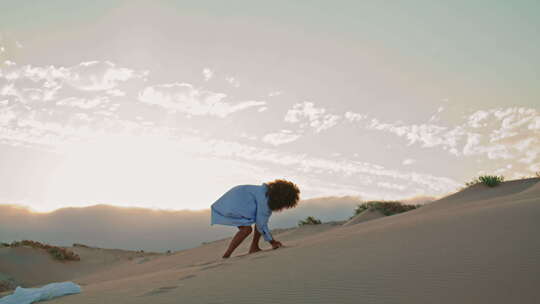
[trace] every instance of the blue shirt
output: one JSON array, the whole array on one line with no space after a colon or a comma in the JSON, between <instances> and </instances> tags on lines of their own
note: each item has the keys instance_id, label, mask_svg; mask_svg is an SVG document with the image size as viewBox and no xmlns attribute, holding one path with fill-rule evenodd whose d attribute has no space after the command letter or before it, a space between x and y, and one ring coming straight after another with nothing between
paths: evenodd
<instances>
[{"instance_id":1,"label":"blue shirt","mask_svg":"<svg viewBox=\"0 0 540 304\"><path fill-rule=\"evenodd\" d=\"M268 203L268 198L266 194L268 187L264 182L262 185L239 185L232 188L225 193L215 202L211 205L211 225L218 224L236 226L248 226L254 223L256 224L256 228L261 234L265 241L271 241L273 238L268 227L268 222L272 212L269 208Z\"/></svg>"}]
</instances>

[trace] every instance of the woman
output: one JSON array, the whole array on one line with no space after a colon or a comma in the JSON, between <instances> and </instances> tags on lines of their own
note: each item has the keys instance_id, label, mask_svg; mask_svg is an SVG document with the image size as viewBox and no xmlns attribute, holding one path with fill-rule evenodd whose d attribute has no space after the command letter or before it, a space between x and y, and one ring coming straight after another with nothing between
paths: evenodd
<instances>
[{"instance_id":1,"label":"woman","mask_svg":"<svg viewBox=\"0 0 540 304\"><path fill-rule=\"evenodd\" d=\"M259 246L259 240L262 234L265 241L271 243L273 250L283 246L280 242L273 239L272 235L268 227L268 221L273 211L279 211L295 207L299 199L299 188L292 182L280 179L277 179L271 182L260 185L239 185L232 188L219 198L211 207L211 225L216 224L233 226L237 226L239 230L232 239L226 252L224 253L223 258L229 258L232 253L253 230L255 230L249 252L250 254L261 250ZM250 226L255 223L255 229Z\"/></svg>"}]
</instances>

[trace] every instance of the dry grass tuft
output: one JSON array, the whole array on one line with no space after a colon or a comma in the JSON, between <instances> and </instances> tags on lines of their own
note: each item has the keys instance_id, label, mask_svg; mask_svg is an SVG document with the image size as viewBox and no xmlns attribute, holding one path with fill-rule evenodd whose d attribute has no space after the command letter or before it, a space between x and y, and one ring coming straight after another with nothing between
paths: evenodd
<instances>
[{"instance_id":1,"label":"dry grass tuft","mask_svg":"<svg viewBox=\"0 0 540 304\"><path fill-rule=\"evenodd\" d=\"M405 212L419 208L422 205L414 205L404 204L400 202L396 201L369 201L357 206L354 212L355 212L353 216L357 215L361 213L366 210L377 210L387 216Z\"/></svg>"},{"instance_id":2,"label":"dry grass tuft","mask_svg":"<svg viewBox=\"0 0 540 304\"><path fill-rule=\"evenodd\" d=\"M16 284L13 281L9 280L0 280L0 292L3 292L12 290L16 288Z\"/></svg>"},{"instance_id":3,"label":"dry grass tuft","mask_svg":"<svg viewBox=\"0 0 540 304\"><path fill-rule=\"evenodd\" d=\"M44 244L36 241L26 240L21 241L16 241L12 242L9 246L13 248L18 247L22 247L24 246L33 248L40 249L47 251L51 256L57 260L62 261L80 261L80 257L76 254L70 250L61 247Z\"/></svg>"},{"instance_id":4,"label":"dry grass tuft","mask_svg":"<svg viewBox=\"0 0 540 304\"><path fill-rule=\"evenodd\" d=\"M478 178L466 183L465 185L468 186L472 186L478 184L483 184L489 187L493 187L497 186L504 181L504 177L502 176L488 175L484 175L479 177Z\"/></svg>"},{"instance_id":5,"label":"dry grass tuft","mask_svg":"<svg viewBox=\"0 0 540 304\"><path fill-rule=\"evenodd\" d=\"M298 226L311 225L318 225L323 223L318 219L312 216L308 216L305 220L301 220L298 222Z\"/></svg>"}]
</instances>

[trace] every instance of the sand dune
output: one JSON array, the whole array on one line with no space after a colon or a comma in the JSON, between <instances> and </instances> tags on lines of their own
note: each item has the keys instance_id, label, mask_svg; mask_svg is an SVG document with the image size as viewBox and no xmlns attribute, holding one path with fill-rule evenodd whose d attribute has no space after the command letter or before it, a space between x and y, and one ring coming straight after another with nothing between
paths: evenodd
<instances>
[{"instance_id":1,"label":"sand dune","mask_svg":"<svg viewBox=\"0 0 540 304\"><path fill-rule=\"evenodd\" d=\"M368 209L355 216L345 223L344 222L343 226L348 226L357 224L371 220L381 218L386 216L383 213L378 210L376 210Z\"/></svg>"},{"instance_id":2,"label":"sand dune","mask_svg":"<svg viewBox=\"0 0 540 304\"><path fill-rule=\"evenodd\" d=\"M73 277L75 281L83 285L83 293L54 300L51 303L273 303L540 303L540 293L536 290L540 283L540 239L533 234L540 229L540 179L505 182L497 188L474 186L413 211L347 226L323 225L283 231L275 234L276 239L284 241L286 247L274 251L264 246L265 251L249 255L245 254L248 244L243 244L231 259L223 260L219 258L227 245L227 238L167 256L156 256L144 262L133 260L121 260L90 274Z\"/></svg>"},{"instance_id":3,"label":"sand dune","mask_svg":"<svg viewBox=\"0 0 540 304\"><path fill-rule=\"evenodd\" d=\"M10 248L8 247L0 248L0 272L14 280L17 284L24 287L28 287L66 280L100 271L127 261L139 261L161 255L156 253L141 253L130 251L111 249L106 249L76 246L78 247L67 247L76 253L81 257L81 261L70 261L60 262L52 258L50 254L43 250L26 247L20 247Z\"/></svg>"},{"instance_id":4,"label":"sand dune","mask_svg":"<svg viewBox=\"0 0 540 304\"><path fill-rule=\"evenodd\" d=\"M482 184L477 184L456 193L443 198L437 201L437 204L431 204L424 206L427 208L422 208L423 211L429 210L433 208L440 210L446 207L458 207L462 204L467 204L471 202L478 202L493 199L501 199L505 197L522 193L537 185L539 178L529 178L525 179L505 182L496 187L491 188Z\"/></svg>"}]
</instances>

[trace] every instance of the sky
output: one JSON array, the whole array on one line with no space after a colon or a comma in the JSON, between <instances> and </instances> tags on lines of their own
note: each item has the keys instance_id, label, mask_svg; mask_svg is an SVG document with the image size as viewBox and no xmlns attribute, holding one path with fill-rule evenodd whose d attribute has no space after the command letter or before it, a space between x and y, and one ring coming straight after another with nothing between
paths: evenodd
<instances>
[{"instance_id":1,"label":"sky","mask_svg":"<svg viewBox=\"0 0 540 304\"><path fill-rule=\"evenodd\" d=\"M19 204L37 211L100 204L174 210L205 210L230 187L239 184L259 184L278 178L291 179L301 188L301 198L349 195L367 199L398 199L419 196L441 196L458 190L466 182L481 174L504 175L507 180L533 175L540 170L540 71L539 1L226 1L50 1L1 1L0 7L0 204Z\"/></svg>"}]
</instances>

